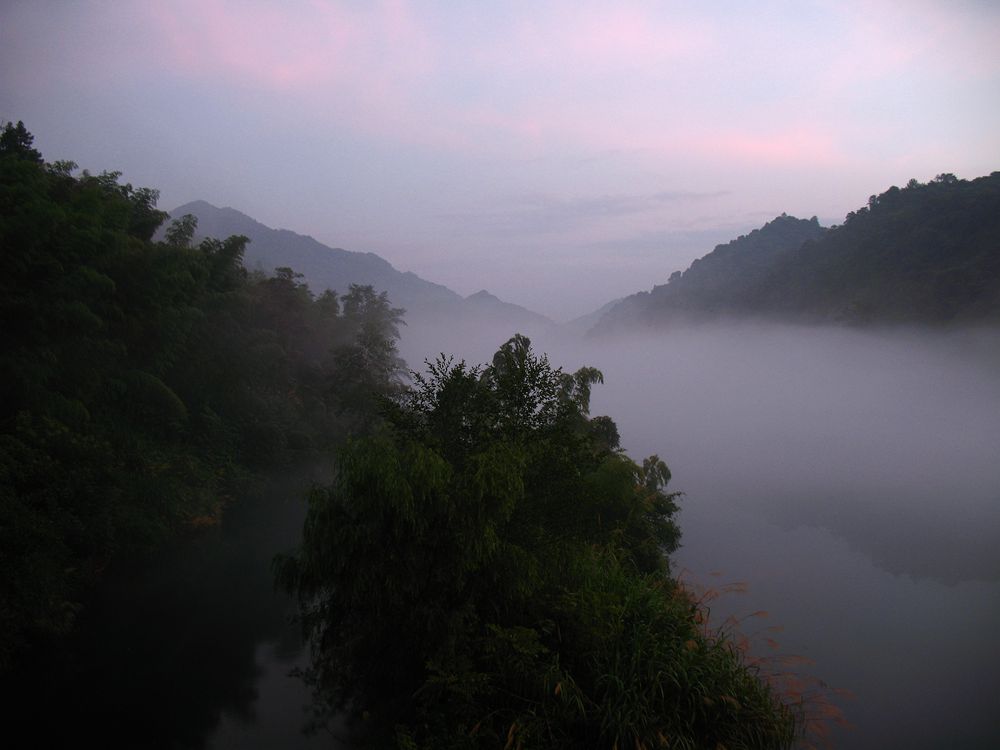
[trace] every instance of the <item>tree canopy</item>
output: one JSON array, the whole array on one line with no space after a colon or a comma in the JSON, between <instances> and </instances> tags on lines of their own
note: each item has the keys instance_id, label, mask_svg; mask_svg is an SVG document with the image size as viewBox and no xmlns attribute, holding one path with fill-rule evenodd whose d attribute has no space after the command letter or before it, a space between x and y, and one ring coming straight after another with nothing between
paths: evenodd
<instances>
[{"instance_id":1,"label":"tree canopy","mask_svg":"<svg viewBox=\"0 0 1000 750\"><path fill-rule=\"evenodd\" d=\"M682 273L675 272L665 284L623 300L594 327L595 334L635 326L652 326L694 320L746 317L856 325L887 324L949 324L995 322L1000 319L1000 171L968 182L946 172L925 185L913 179L903 189L893 186L848 215L842 225L824 229L816 222L783 215L695 261Z\"/></svg>"},{"instance_id":2,"label":"tree canopy","mask_svg":"<svg viewBox=\"0 0 1000 750\"><path fill-rule=\"evenodd\" d=\"M301 551L276 561L280 582L299 596L303 626L313 645L313 666L308 675L323 710L354 715L368 740L400 747L783 747L791 743L796 719L725 641L705 630L697 605L670 575L667 557L678 545L677 493L665 491L671 473L656 455L638 465L621 452L612 420L589 417L589 389L603 377L592 367L568 375L533 353L528 339L516 335L499 349L490 365L473 367L441 357L386 406L386 427L374 436L349 442L340 453L336 483L313 491Z\"/></svg>"},{"instance_id":3,"label":"tree canopy","mask_svg":"<svg viewBox=\"0 0 1000 750\"><path fill-rule=\"evenodd\" d=\"M7 123L0 136L0 422L0 669L22 643L45 634L64 632L73 622L82 588L121 552L145 549L181 529L216 519L235 481L253 470L328 450L349 432L363 428L375 418L374 394L394 391L401 369L394 347L402 313L370 287L353 286L341 297L329 290L316 298L289 268L270 276L246 272L242 260L247 238L207 239L193 246L196 221L187 216L170 225L162 242L151 240L166 214L156 209L157 191L120 184L118 172L73 176L75 164L45 164L24 125Z\"/></svg>"}]
</instances>

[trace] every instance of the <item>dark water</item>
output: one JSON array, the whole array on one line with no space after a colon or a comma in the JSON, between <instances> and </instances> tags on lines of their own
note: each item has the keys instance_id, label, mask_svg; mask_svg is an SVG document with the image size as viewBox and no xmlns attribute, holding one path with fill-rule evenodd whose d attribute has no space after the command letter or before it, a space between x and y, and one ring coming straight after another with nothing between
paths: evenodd
<instances>
[{"instance_id":1,"label":"dark water","mask_svg":"<svg viewBox=\"0 0 1000 750\"><path fill-rule=\"evenodd\" d=\"M289 622L295 604L274 591L270 563L275 553L288 551L300 540L308 478L298 475L274 479L267 488L233 505L221 525L185 539L149 558L110 570L100 588L82 612L77 632L68 642L46 650L12 685L9 679L3 686L4 737L17 741L5 747L61 748L78 746L152 748L308 748L337 746L328 735L307 736L301 732L308 719L309 690L289 672L306 662L297 626Z\"/></svg>"},{"instance_id":2,"label":"dark water","mask_svg":"<svg viewBox=\"0 0 1000 750\"><path fill-rule=\"evenodd\" d=\"M587 363L603 369L607 383L594 391L593 412L614 416L630 455L660 454L674 471L671 488L685 491L680 519L685 538L673 564L691 584L709 587L739 581L747 591L723 596L711 605L715 622L765 609L767 616L747 619L741 627L765 654L761 639L774 635L781 653L813 660L800 670L855 697L835 699L854 728L834 728L833 748L1000 748L1000 450L1000 337L996 333L940 334L912 333L864 334L839 331L743 328L677 331L667 337L572 347L564 341L535 342L568 370ZM15 683L1 686L5 747L291 748L337 747L331 735L305 736L309 691L288 672L305 662L297 627L288 623L294 605L273 591L271 559L298 542L305 510L302 498L308 477L277 478L267 492L234 505L221 526L179 543L150 560L114 569L82 615L78 632L64 647L47 652ZM448 350L481 363L502 342L481 338L466 345L453 341ZM418 351L435 351L434 342L422 342Z\"/></svg>"}]
</instances>

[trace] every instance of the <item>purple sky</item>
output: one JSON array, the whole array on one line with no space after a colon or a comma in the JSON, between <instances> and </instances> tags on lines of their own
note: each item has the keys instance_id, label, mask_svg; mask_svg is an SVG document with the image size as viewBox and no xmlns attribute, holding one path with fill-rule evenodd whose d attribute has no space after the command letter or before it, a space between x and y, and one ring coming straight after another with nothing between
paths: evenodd
<instances>
[{"instance_id":1,"label":"purple sky","mask_svg":"<svg viewBox=\"0 0 1000 750\"><path fill-rule=\"evenodd\" d=\"M24 120L47 159L72 159L90 170L119 169L132 184L160 188L163 209L201 198L346 249L377 252L395 265L468 294L481 288L559 319L588 312L614 297L651 287L711 248L784 212L833 224L886 187L948 171L969 179L1000 168L1000 3L967 1L761 2L253 2L220 0L71 2L7 1L0 4L0 120Z\"/></svg>"}]
</instances>

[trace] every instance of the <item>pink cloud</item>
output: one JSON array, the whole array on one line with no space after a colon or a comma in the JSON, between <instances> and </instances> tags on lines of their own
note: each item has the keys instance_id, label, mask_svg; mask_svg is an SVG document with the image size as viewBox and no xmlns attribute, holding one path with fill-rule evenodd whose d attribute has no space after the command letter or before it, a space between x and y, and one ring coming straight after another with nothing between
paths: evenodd
<instances>
[{"instance_id":1,"label":"pink cloud","mask_svg":"<svg viewBox=\"0 0 1000 750\"><path fill-rule=\"evenodd\" d=\"M832 134L816 127L799 127L784 129L765 134L723 130L711 131L685 139L687 147L695 149L704 155L736 160L747 163L774 166L833 164L842 160L835 146L835 140Z\"/></svg>"},{"instance_id":2,"label":"pink cloud","mask_svg":"<svg viewBox=\"0 0 1000 750\"><path fill-rule=\"evenodd\" d=\"M1000 75L1000 56L996 52L997 40L1000 36L1000 10L957 3L940 3L929 0L910 0L904 3L893 0L863 0L839 6L849 30L827 62L817 83L830 96L839 96L877 80L893 81L907 74L918 75L925 79L958 77L975 79Z\"/></svg>"},{"instance_id":3,"label":"pink cloud","mask_svg":"<svg viewBox=\"0 0 1000 750\"><path fill-rule=\"evenodd\" d=\"M830 153L830 140L803 128L775 135L683 133L682 128L694 113L685 103L660 94L697 58L713 51L718 43L701 22L692 22L675 12L665 17L658 5L602 6L557 5L516 17L512 23L480 37L431 34L430 22L401 0L353 6L326 0L290 6L228 0L181 0L173 4L154 4L149 9L170 67L187 76L295 96L288 113L272 112L270 117L334 121L370 135L461 151L536 153L556 145L587 149L644 148L663 154L698 153L757 163L783 163L807 157L812 163ZM464 63L479 75L488 70L491 90L511 92L507 99L464 102L441 93ZM621 76L650 90L650 95L609 104L588 88L590 76ZM560 80L558 97L542 95L522 75L532 78ZM452 61L446 69L439 68L443 57Z\"/></svg>"},{"instance_id":4,"label":"pink cloud","mask_svg":"<svg viewBox=\"0 0 1000 750\"><path fill-rule=\"evenodd\" d=\"M428 45L406 4L394 0L350 9L338 3L320 0L292 7L265 3L237 3L224 0L183 0L179 3L150 5L150 15L161 32L168 62L187 75L210 77L224 76L240 83L276 90L300 90L332 84L346 85L364 73L364 77L411 76L429 69Z\"/></svg>"},{"instance_id":5,"label":"pink cloud","mask_svg":"<svg viewBox=\"0 0 1000 750\"><path fill-rule=\"evenodd\" d=\"M561 102L535 102L518 110L502 110L487 106L464 112L461 121L461 131L484 136L470 141L480 149L488 134L503 134L502 148L507 140L514 140L525 155L569 148L590 152L618 149L647 152L653 159L681 160L695 158L711 161L733 161L752 166L823 165L845 164L849 161L840 148L834 129L805 120L787 119L788 125L742 127L709 126L694 130L690 118L676 117L668 111L657 110L655 105L629 112L611 112L596 117L589 105L568 106ZM775 111L775 123L784 119Z\"/></svg>"},{"instance_id":6,"label":"pink cloud","mask_svg":"<svg viewBox=\"0 0 1000 750\"><path fill-rule=\"evenodd\" d=\"M717 157L754 165L847 163L835 132L831 101L849 97L874 75L893 76L943 46L926 10L902 34L892 34L900 9L878 4L874 21L858 20L861 10L850 5L843 12L848 32L842 43L825 37L823 49L812 55L798 36L776 49L782 27L765 25L762 34L743 33L738 17L710 25L711 15L653 3L607 4L558 3L535 6L491 27L416 11L404 0L355 4L319 0L291 5L225 0L183 0L150 6L169 68L188 76L286 96L266 113L268 118L335 123L370 136L458 151L531 155L553 147L589 150L646 149L663 155ZM756 80L772 76L779 82L777 91L751 94ZM794 62L802 63L809 73L796 74Z\"/></svg>"},{"instance_id":7,"label":"pink cloud","mask_svg":"<svg viewBox=\"0 0 1000 750\"><path fill-rule=\"evenodd\" d=\"M687 21L675 13L665 19L656 4L592 6L588 7L575 2L538 5L538 11L528 14L497 44L473 51L473 58L494 69L538 70L542 75L560 71L575 75L584 70L613 72L647 69L669 62L700 55L714 48L714 36L706 24Z\"/></svg>"},{"instance_id":8,"label":"pink cloud","mask_svg":"<svg viewBox=\"0 0 1000 750\"><path fill-rule=\"evenodd\" d=\"M613 7L601 13L585 13L574 19L571 14L561 46L563 51L576 58L587 60L599 65L620 64L642 67L701 53L710 47L710 38L703 28L675 22L664 22L636 8Z\"/></svg>"},{"instance_id":9,"label":"pink cloud","mask_svg":"<svg viewBox=\"0 0 1000 750\"><path fill-rule=\"evenodd\" d=\"M156 43L165 49L159 64L167 70L223 88L235 87L259 96L262 117L302 129L329 127L350 128L369 136L389 138L404 143L432 144L454 149L468 148L468 138L440 120L441 110L432 110L422 98L428 80L435 75L437 50L421 19L404 0L391 0L353 5L333 0L319 0L288 6L264 2L246 3L227 0L181 0L176 3L152 6L149 12L158 32Z\"/></svg>"}]
</instances>

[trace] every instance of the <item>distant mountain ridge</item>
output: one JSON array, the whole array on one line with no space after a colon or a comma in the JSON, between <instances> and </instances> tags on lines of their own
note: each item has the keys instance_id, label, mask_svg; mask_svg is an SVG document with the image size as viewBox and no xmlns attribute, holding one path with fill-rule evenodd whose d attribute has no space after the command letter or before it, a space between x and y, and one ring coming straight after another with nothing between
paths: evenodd
<instances>
[{"instance_id":1,"label":"distant mountain ridge","mask_svg":"<svg viewBox=\"0 0 1000 750\"><path fill-rule=\"evenodd\" d=\"M605 313L591 330L592 336L682 322L743 318L856 325L883 324L940 324L1000 321L1000 171L987 176L967 182L946 174L925 185L912 180L904 189L894 187L869 199L868 205L848 214L843 225L823 229L816 219L805 220L783 215L694 261L686 271L673 273L667 283L626 298Z\"/></svg>"},{"instance_id":2,"label":"distant mountain ridge","mask_svg":"<svg viewBox=\"0 0 1000 750\"><path fill-rule=\"evenodd\" d=\"M515 304L504 301L484 289L464 298L464 303L470 311L480 315L495 316L500 319L518 320L527 327L549 326L553 324L551 320L542 315Z\"/></svg>"},{"instance_id":3,"label":"distant mountain ridge","mask_svg":"<svg viewBox=\"0 0 1000 750\"><path fill-rule=\"evenodd\" d=\"M624 301L624 298L617 298L606 303L596 310L577 317L562 325L563 329L568 331L578 336L584 335L600 321L602 317L619 304Z\"/></svg>"},{"instance_id":4,"label":"distant mountain ridge","mask_svg":"<svg viewBox=\"0 0 1000 750\"><path fill-rule=\"evenodd\" d=\"M423 308L461 304L462 297L445 286L429 282L410 272L400 272L387 261L374 253L355 252L327 246L311 237L284 229L273 229L232 208L221 208L200 200L182 205L169 213L174 219L189 213L198 219L197 236L223 238L234 234L247 236L251 240L246 250L244 261L248 268L260 268L269 274L277 267L289 267L301 274L314 292L330 289L345 294L350 284L370 284L378 291L386 291L394 306Z\"/></svg>"},{"instance_id":5,"label":"distant mountain ridge","mask_svg":"<svg viewBox=\"0 0 1000 750\"><path fill-rule=\"evenodd\" d=\"M273 229L232 208L220 208L199 199L178 207L169 213L173 219L190 213L198 219L197 237L223 238L233 235L246 235L250 240L243 260L249 269L259 268L268 274L278 267L289 267L301 275L315 293L329 288L345 294L351 284L371 285L379 292L386 292L393 306L406 309L406 322L433 320L442 325L460 320L466 322L488 317L492 323L510 328L511 335L518 329L553 325L549 319L517 305L502 301L484 290L465 298L443 285L428 281L411 272L399 271L383 258L373 253L364 253L329 247L309 236L284 229Z\"/></svg>"}]
</instances>

